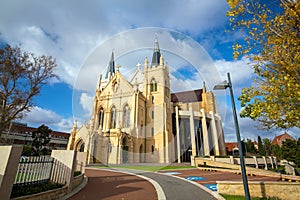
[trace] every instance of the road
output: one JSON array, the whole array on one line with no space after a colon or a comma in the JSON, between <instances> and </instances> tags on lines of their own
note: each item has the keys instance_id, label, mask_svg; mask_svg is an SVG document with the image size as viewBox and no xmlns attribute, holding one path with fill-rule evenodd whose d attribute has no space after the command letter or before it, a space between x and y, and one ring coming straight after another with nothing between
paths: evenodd
<instances>
[{"instance_id":1,"label":"road","mask_svg":"<svg viewBox=\"0 0 300 200\"><path fill-rule=\"evenodd\" d=\"M216 200L216 198L215 197L198 186L186 181L173 176L161 174L162 173L154 173L135 170L115 169L116 170L120 172L127 172L143 176L151 179L158 183L162 189L165 195L166 199L179 200L194 200L198 199L203 200Z\"/></svg>"}]
</instances>

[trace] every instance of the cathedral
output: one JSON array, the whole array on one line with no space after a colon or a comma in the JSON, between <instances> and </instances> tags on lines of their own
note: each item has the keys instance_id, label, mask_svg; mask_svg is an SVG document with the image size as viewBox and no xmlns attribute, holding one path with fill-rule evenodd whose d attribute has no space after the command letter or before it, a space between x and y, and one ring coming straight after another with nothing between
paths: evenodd
<instances>
[{"instance_id":1,"label":"cathedral","mask_svg":"<svg viewBox=\"0 0 300 200\"><path fill-rule=\"evenodd\" d=\"M204 83L202 89L172 93L170 90L170 77L168 64L164 62L164 58L160 50L158 41L156 37L151 62L146 57L143 67L139 63L135 71L130 79L126 79L119 70L120 66L115 66L114 57L113 52L105 74L100 75L95 93L92 115L88 123L85 123L79 128L75 122L68 143L68 150L74 150L87 152L87 163L117 164L126 163L152 163L193 162L195 156L225 155L226 151L221 119L218 113L215 96L212 92L207 91Z\"/></svg>"}]
</instances>

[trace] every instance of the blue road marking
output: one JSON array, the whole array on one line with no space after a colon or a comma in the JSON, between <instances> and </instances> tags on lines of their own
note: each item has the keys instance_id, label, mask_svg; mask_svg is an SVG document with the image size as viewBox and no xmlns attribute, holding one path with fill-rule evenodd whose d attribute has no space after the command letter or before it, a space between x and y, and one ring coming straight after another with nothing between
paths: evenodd
<instances>
[{"instance_id":1,"label":"blue road marking","mask_svg":"<svg viewBox=\"0 0 300 200\"><path fill-rule=\"evenodd\" d=\"M186 177L185 178L185 179L193 181L204 180L205 180L207 179L199 176L188 176Z\"/></svg>"},{"instance_id":2,"label":"blue road marking","mask_svg":"<svg viewBox=\"0 0 300 200\"><path fill-rule=\"evenodd\" d=\"M209 189L213 191L217 191L217 184L205 184L204 186Z\"/></svg>"}]
</instances>

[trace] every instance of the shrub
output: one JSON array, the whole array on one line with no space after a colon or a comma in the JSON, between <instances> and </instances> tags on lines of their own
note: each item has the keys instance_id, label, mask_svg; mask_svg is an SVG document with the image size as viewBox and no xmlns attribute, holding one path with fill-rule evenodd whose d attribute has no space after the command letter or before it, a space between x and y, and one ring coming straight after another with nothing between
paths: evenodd
<instances>
[{"instance_id":1,"label":"shrub","mask_svg":"<svg viewBox=\"0 0 300 200\"><path fill-rule=\"evenodd\" d=\"M74 173L74 177L78 176L82 174L81 171L75 171Z\"/></svg>"},{"instance_id":2,"label":"shrub","mask_svg":"<svg viewBox=\"0 0 300 200\"><path fill-rule=\"evenodd\" d=\"M19 197L21 196L25 196L42 192L59 188L63 187L63 184L54 183L50 183L50 182L48 183L43 183L32 185L26 185L18 186L14 186L11 194L11 198Z\"/></svg>"}]
</instances>

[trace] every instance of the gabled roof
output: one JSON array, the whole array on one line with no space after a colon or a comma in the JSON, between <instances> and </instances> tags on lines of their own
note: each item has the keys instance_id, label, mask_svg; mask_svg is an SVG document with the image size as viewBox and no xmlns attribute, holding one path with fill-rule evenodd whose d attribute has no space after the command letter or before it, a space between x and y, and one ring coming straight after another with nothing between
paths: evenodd
<instances>
[{"instance_id":1,"label":"gabled roof","mask_svg":"<svg viewBox=\"0 0 300 200\"><path fill-rule=\"evenodd\" d=\"M171 102L175 103L178 102L188 103L191 102L200 102L202 101L202 97L203 89L197 89L199 90L183 91L185 92L172 93L171 96Z\"/></svg>"},{"instance_id":2,"label":"gabled roof","mask_svg":"<svg viewBox=\"0 0 300 200\"><path fill-rule=\"evenodd\" d=\"M118 70L109 81L105 87L103 89L100 95L100 96L105 95L106 95L111 91L112 85L117 79L118 81L118 88L116 92L117 93L122 90L122 92L132 92L134 90L133 85L129 82L128 81Z\"/></svg>"},{"instance_id":3,"label":"gabled roof","mask_svg":"<svg viewBox=\"0 0 300 200\"><path fill-rule=\"evenodd\" d=\"M276 144L280 146L281 146L284 141L288 139L293 140L295 140L292 136L285 132L285 133L282 134L277 136L273 139L272 144Z\"/></svg>"},{"instance_id":4,"label":"gabled roof","mask_svg":"<svg viewBox=\"0 0 300 200\"><path fill-rule=\"evenodd\" d=\"M236 142L227 142L226 141L225 146L228 152L229 151L233 151L234 149L238 149L238 143Z\"/></svg>"}]
</instances>

